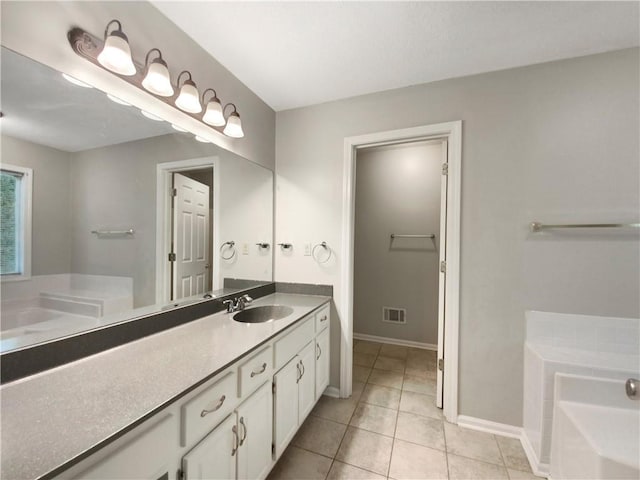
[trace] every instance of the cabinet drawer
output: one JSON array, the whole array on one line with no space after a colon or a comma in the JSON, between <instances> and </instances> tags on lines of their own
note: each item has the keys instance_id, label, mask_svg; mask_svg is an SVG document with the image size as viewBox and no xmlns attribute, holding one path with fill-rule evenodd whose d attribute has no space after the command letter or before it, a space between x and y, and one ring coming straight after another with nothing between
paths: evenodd
<instances>
[{"instance_id":1,"label":"cabinet drawer","mask_svg":"<svg viewBox=\"0 0 640 480\"><path fill-rule=\"evenodd\" d=\"M314 316L311 315L302 321L302 324L276 342L274 348L274 357L275 369L278 370L283 366L301 350L307 343L313 339L314 335Z\"/></svg>"},{"instance_id":2,"label":"cabinet drawer","mask_svg":"<svg viewBox=\"0 0 640 480\"><path fill-rule=\"evenodd\" d=\"M316 333L318 333L323 330L329 325L330 321L330 304L327 304L320 309L315 315L315 325L316 325L315 329Z\"/></svg>"},{"instance_id":3,"label":"cabinet drawer","mask_svg":"<svg viewBox=\"0 0 640 480\"><path fill-rule=\"evenodd\" d=\"M181 427L181 446L192 445L201 439L231 412L237 404L237 385L235 372L229 372L220 380L200 393L181 407L182 422Z\"/></svg>"},{"instance_id":4,"label":"cabinet drawer","mask_svg":"<svg viewBox=\"0 0 640 480\"><path fill-rule=\"evenodd\" d=\"M172 415L168 415L162 419L144 430L131 440L97 464L86 470L76 478L83 479L149 479L163 478L172 468L169 459L175 446L176 419Z\"/></svg>"},{"instance_id":5,"label":"cabinet drawer","mask_svg":"<svg viewBox=\"0 0 640 480\"><path fill-rule=\"evenodd\" d=\"M238 396L246 395L250 393L257 387L268 379L272 371L272 348L269 346L248 360L239 367L239 373Z\"/></svg>"}]
</instances>

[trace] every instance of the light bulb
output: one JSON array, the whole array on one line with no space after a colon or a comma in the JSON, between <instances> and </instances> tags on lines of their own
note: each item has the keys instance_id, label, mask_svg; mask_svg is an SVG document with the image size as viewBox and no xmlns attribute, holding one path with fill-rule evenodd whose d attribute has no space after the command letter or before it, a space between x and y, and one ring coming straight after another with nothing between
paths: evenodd
<instances>
[{"instance_id":1,"label":"light bulb","mask_svg":"<svg viewBox=\"0 0 640 480\"><path fill-rule=\"evenodd\" d=\"M232 112L227 119L227 122L223 132L226 135L233 138L240 138L244 137L244 133L242 127L240 116L237 112Z\"/></svg>"},{"instance_id":2,"label":"light bulb","mask_svg":"<svg viewBox=\"0 0 640 480\"><path fill-rule=\"evenodd\" d=\"M180 93L175 102L176 106L184 111L191 113L199 113L203 110L200 102L198 92L195 83L190 80L186 80L180 90Z\"/></svg>"},{"instance_id":3,"label":"light bulb","mask_svg":"<svg viewBox=\"0 0 640 480\"><path fill-rule=\"evenodd\" d=\"M131 76L136 74L136 68L132 61L130 49L127 36L119 28L106 36L104 46L97 59L100 64L109 70L125 76ZM116 21L118 25L120 28L120 23Z\"/></svg>"},{"instance_id":4,"label":"light bulb","mask_svg":"<svg viewBox=\"0 0 640 480\"><path fill-rule=\"evenodd\" d=\"M119 104L126 106L131 106L131 104L114 96L110 94L106 94L107 97L112 101Z\"/></svg>"},{"instance_id":5,"label":"light bulb","mask_svg":"<svg viewBox=\"0 0 640 480\"><path fill-rule=\"evenodd\" d=\"M71 83L78 86L85 88L93 88L92 86L73 77L65 73L62 73L63 78L64 78Z\"/></svg>"},{"instance_id":6,"label":"light bulb","mask_svg":"<svg viewBox=\"0 0 640 480\"><path fill-rule=\"evenodd\" d=\"M146 117L152 120L157 121L163 121L163 119L155 115L150 113L143 110L141 110L141 113Z\"/></svg>"},{"instance_id":7,"label":"light bulb","mask_svg":"<svg viewBox=\"0 0 640 480\"><path fill-rule=\"evenodd\" d=\"M211 143L211 142L203 137L196 135L195 134L195 139L200 142L203 143Z\"/></svg>"},{"instance_id":8,"label":"light bulb","mask_svg":"<svg viewBox=\"0 0 640 480\"><path fill-rule=\"evenodd\" d=\"M177 131L180 132L185 133L189 131L181 127L174 124L171 124L172 128Z\"/></svg>"}]
</instances>

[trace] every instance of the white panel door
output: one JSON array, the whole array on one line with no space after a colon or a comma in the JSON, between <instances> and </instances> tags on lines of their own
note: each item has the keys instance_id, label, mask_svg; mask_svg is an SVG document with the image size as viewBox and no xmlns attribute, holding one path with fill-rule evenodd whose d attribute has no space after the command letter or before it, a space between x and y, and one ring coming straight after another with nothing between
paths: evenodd
<instances>
[{"instance_id":1,"label":"white panel door","mask_svg":"<svg viewBox=\"0 0 640 480\"><path fill-rule=\"evenodd\" d=\"M443 409L443 370L438 366L444 363L444 343L445 321L445 297L446 293L445 288L446 273L440 267L439 280L438 313L438 328L437 373L436 378L437 382L436 389L436 406ZM441 196L440 219L440 248L439 257L441 264L446 261L446 253L447 209L447 198L448 176L443 174L441 180ZM448 161L448 143L445 139L442 143L442 160L444 166Z\"/></svg>"},{"instance_id":2,"label":"white panel door","mask_svg":"<svg viewBox=\"0 0 640 480\"><path fill-rule=\"evenodd\" d=\"M173 248L176 255L173 267L173 300L204 293L207 287L207 277L210 273L209 244L209 236L211 232L209 213L209 187L203 184L178 173L173 173L173 183L176 194L174 198L173 239Z\"/></svg>"},{"instance_id":3,"label":"white panel door","mask_svg":"<svg viewBox=\"0 0 640 480\"><path fill-rule=\"evenodd\" d=\"M272 384L270 380L262 386L237 409L239 442L238 459L238 480L263 480L269 472L273 463L271 446L273 437L273 403Z\"/></svg>"},{"instance_id":4,"label":"white panel door","mask_svg":"<svg viewBox=\"0 0 640 480\"><path fill-rule=\"evenodd\" d=\"M183 480L236 479L237 436L236 416L234 412L195 447L183 457L182 462Z\"/></svg>"},{"instance_id":5,"label":"white panel door","mask_svg":"<svg viewBox=\"0 0 640 480\"><path fill-rule=\"evenodd\" d=\"M296 433L298 426L298 383L300 379L299 357L295 356L292 360L287 363L274 377L275 388L274 403L274 439L276 459L283 453L290 441Z\"/></svg>"},{"instance_id":6,"label":"white panel door","mask_svg":"<svg viewBox=\"0 0 640 480\"><path fill-rule=\"evenodd\" d=\"M318 400L326 388L329 384L329 370L330 366L329 359L330 355L329 344L329 328L327 328L321 332L316 339L315 384L315 399Z\"/></svg>"},{"instance_id":7,"label":"white panel door","mask_svg":"<svg viewBox=\"0 0 640 480\"><path fill-rule=\"evenodd\" d=\"M315 341L311 341L304 347L298 355L300 364L301 376L298 386L298 421L301 426L307 416L311 411L315 403L315 369L316 347Z\"/></svg>"}]
</instances>

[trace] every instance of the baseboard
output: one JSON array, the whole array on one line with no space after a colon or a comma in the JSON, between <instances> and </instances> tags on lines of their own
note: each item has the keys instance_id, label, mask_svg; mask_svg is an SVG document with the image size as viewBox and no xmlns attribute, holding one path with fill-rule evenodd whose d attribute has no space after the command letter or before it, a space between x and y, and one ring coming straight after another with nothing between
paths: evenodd
<instances>
[{"instance_id":1,"label":"baseboard","mask_svg":"<svg viewBox=\"0 0 640 480\"><path fill-rule=\"evenodd\" d=\"M335 398L340 398L340 392L339 388L331 386L328 386L323 393L324 395Z\"/></svg>"},{"instance_id":2,"label":"baseboard","mask_svg":"<svg viewBox=\"0 0 640 480\"><path fill-rule=\"evenodd\" d=\"M397 345L423 349L437 351L437 345L407 340L384 337L365 334L358 333L354 332L352 337L355 339Z\"/></svg>"},{"instance_id":3,"label":"baseboard","mask_svg":"<svg viewBox=\"0 0 640 480\"><path fill-rule=\"evenodd\" d=\"M457 422L459 426L475 430L507 437L521 439L522 427L515 426L491 421L464 415L458 415Z\"/></svg>"},{"instance_id":4,"label":"baseboard","mask_svg":"<svg viewBox=\"0 0 640 480\"><path fill-rule=\"evenodd\" d=\"M550 465L547 463L541 463L538 458L533 447L530 442L528 437L523 429L522 435L520 439L524 450L531 467L534 474L538 476L549 478L550 472Z\"/></svg>"},{"instance_id":5,"label":"baseboard","mask_svg":"<svg viewBox=\"0 0 640 480\"><path fill-rule=\"evenodd\" d=\"M549 466L545 464L539 464L534 451L526 436L522 427L515 426L486 420L474 417L463 415L459 415L457 421L458 425L462 427L506 437L515 438L519 440L527 457L533 473L537 476L547 478L549 475Z\"/></svg>"}]
</instances>

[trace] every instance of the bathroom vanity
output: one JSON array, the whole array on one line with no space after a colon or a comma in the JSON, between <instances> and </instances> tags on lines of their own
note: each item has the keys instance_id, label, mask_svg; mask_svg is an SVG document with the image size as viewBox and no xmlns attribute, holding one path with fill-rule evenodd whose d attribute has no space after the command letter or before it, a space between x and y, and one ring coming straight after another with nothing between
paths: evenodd
<instances>
[{"instance_id":1,"label":"bathroom vanity","mask_svg":"<svg viewBox=\"0 0 640 480\"><path fill-rule=\"evenodd\" d=\"M220 312L48 371L6 384L0 389L5 417L3 421L3 436L14 440L4 443L0 476L4 478L147 478L151 479L200 478L265 478L328 385L330 297L276 293L257 299L245 311L260 305L288 305L293 312L282 319L259 323L240 323L232 318L234 313Z\"/></svg>"}]
</instances>

